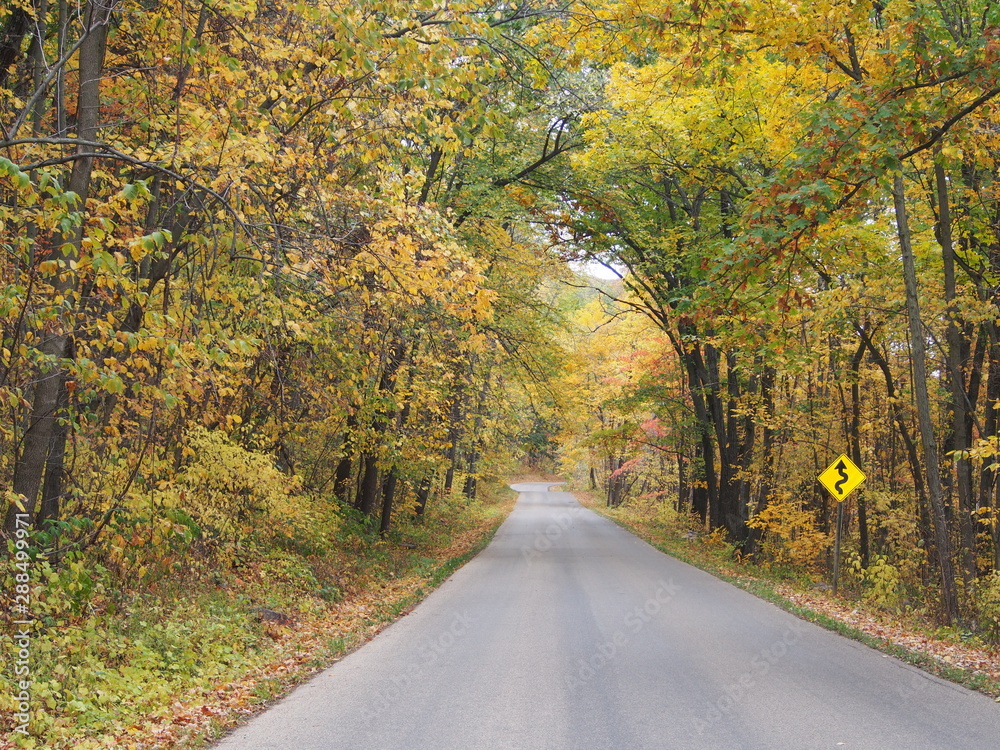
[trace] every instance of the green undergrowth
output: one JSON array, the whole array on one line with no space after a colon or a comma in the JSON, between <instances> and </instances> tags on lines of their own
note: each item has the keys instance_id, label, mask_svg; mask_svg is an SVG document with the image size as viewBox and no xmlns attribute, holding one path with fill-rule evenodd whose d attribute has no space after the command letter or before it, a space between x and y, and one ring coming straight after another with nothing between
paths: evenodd
<instances>
[{"instance_id":1,"label":"green undergrowth","mask_svg":"<svg viewBox=\"0 0 1000 750\"><path fill-rule=\"evenodd\" d=\"M421 599L486 545L512 506L513 492L500 485L481 489L481 499L472 502L459 495L437 499L423 519L399 516L390 534L380 538L354 511L318 498L298 497L303 524L285 524L241 537L238 547L223 551L207 547L182 517L173 518L167 527L134 519L118 521L102 530L107 542L63 555L56 561L32 553L23 568L30 576L27 674L15 674L18 645L9 637L0 684L0 747L63 749L199 747L361 643ZM12 595L23 572L10 563L4 573L4 631L17 634ZM19 715L25 692L29 711L27 723Z\"/></svg>"},{"instance_id":2,"label":"green undergrowth","mask_svg":"<svg viewBox=\"0 0 1000 750\"><path fill-rule=\"evenodd\" d=\"M576 495L583 503L667 554L724 580L801 618L938 676L1000 700L1000 681L976 670L948 664L926 653L906 648L880 637L874 636L844 621L793 602L778 592L777 587L788 586L803 591L814 589L816 584L815 576L805 571L787 566L766 566L735 558L733 547L714 535L699 535L695 538L685 525L641 506L624 505L610 510L591 493L576 491ZM980 645L978 639L967 632L951 628L942 628L915 615L893 614L893 622L911 632L921 634L958 645ZM865 603L862 596L856 593L849 596L841 595L839 600L855 608L875 613L875 609Z\"/></svg>"}]
</instances>

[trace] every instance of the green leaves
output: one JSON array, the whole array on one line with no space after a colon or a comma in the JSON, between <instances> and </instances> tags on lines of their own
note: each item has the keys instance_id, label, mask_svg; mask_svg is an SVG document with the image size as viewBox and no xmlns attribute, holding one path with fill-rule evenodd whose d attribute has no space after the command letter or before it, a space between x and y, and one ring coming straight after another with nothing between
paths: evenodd
<instances>
[{"instance_id":1,"label":"green leaves","mask_svg":"<svg viewBox=\"0 0 1000 750\"><path fill-rule=\"evenodd\" d=\"M20 170L15 163L4 157L0 157L0 175L10 178L14 185L20 189L25 190L29 189L31 185L30 177L27 173Z\"/></svg>"}]
</instances>

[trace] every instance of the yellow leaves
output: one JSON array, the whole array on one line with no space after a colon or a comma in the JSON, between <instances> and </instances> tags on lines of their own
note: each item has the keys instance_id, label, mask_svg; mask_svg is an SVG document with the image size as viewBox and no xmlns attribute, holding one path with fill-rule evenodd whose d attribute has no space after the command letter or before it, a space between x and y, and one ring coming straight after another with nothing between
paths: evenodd
<instances>
[{"instance_id":1,"label":"yellow leaves","mask_svg":"<svg viewBox=\"0 0 1000 750\"><path fill-rule=\"evenodd\" d=\"M60 269L62 262L58 260L46 260L38 264L38 272L43 275L51 275L57 273Z\"/></svg>"},{"instance_id":2,"label":"yellow leaves","mask_svg":"<svg viewBox=\"0 0 1000 750\"><path fill-rule=\"evenodd\" d=\"M170 232L166 230L159 230L135 239L129 245L129 253L132 260L137 262L148 255L162 249L172 240L172 236Z\"/></svg>"},{"instance_id":3,"label":"yellow leaves","mask_svg":"<svg viewBox=\"0 0 1000 750\"><path fill-rule=\"evenodd\" d=\"M771 498L766 507L747 521L749 527L761 530L764 534L762 548L776 564L789 563L808 568L816 565L821 553L828 549L830 542L830 536L819 531L815 511L803 509L801 502L797 502L788 497Z\"/></svg>"}]
</instances>

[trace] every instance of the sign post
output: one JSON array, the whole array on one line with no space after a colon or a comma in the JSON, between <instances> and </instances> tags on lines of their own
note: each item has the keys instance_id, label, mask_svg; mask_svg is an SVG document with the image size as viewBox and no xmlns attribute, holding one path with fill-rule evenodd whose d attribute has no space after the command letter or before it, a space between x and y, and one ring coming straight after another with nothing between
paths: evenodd
<instances>
[{"instance_id":1,"label":"sign post","mask_svg":"<svg viewBox=\"0 0 1000 750\"><path fill-rule=\"evenodd\" d=\"M839 578L840 554L844 508L844 502L850 494L866 481L866 475L850 458L842 454L819 475L818 480L838 503L835 541L833 581L833 594L837 593Z\"/></svg>"}]
</instances>

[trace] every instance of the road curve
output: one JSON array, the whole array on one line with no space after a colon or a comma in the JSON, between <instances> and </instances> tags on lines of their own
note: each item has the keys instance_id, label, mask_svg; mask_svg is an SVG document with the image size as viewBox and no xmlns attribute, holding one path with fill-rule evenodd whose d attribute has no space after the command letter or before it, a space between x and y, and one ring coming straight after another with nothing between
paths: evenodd
<instances>
[{"instance_id":1,"label":"road curve","mask_svg":"<svg viewBox=\"0 0 1000 750\"><path fill-rule=\"evenodd\" d=\"M1000 746L1000 707L993 701L798 619L757 598L663 554L579 504L569 493L547 491L548 484L513 485L520 495L514 510L485 551L457 572L412 613L217 744L215 750L654 750L802 750L848 748L868 750L991 750Z\"/></svg>"}]
</instances>

